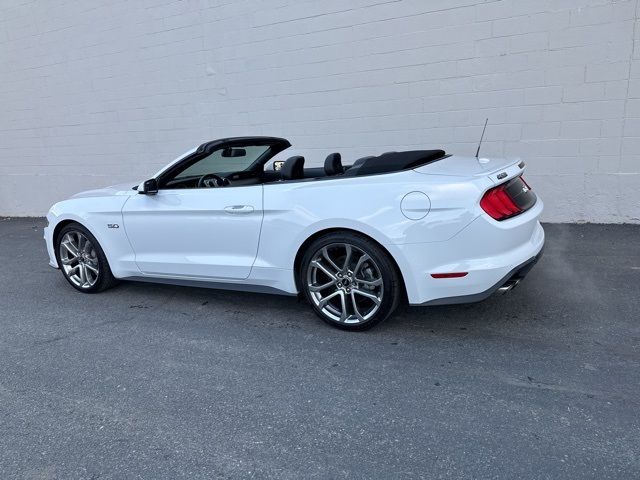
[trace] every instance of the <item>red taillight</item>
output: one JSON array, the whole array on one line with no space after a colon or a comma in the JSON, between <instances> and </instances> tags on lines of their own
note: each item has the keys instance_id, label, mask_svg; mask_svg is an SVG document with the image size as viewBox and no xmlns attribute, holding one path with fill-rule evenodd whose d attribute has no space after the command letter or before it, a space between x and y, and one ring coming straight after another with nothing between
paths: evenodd
<instances>
[{"instance_id":1,"label":"red taillight","mask_svg":"<svg viewBox=\"0 0 640 480\"><path fill-rule=\"evenodd\" d=\"M523 211L519 206L515 204L513 200L506 191L506 186L509 184L503 184L487 191L484 195L480 202L480 206L488 215L497 220L501 220L520 213Z\"/></svg>"}]
</instances>

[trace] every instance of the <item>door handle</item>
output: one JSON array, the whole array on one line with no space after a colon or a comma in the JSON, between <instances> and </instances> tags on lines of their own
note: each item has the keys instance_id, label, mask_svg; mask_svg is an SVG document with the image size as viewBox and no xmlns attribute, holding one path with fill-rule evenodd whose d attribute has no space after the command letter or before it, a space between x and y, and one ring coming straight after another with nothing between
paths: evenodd
<instances>
[{"instance_id":1,"label":"door handle","mask_svg":"<svg viewBox=\"0 0 640 480\"><path fill-rule=\"evenodd\" d=\"M247 214L253 212L254 210L253 206L247 205L235 205L231 206L228 206L224 208L225 212L229 214Z\"/></svg>"}]
</instances>

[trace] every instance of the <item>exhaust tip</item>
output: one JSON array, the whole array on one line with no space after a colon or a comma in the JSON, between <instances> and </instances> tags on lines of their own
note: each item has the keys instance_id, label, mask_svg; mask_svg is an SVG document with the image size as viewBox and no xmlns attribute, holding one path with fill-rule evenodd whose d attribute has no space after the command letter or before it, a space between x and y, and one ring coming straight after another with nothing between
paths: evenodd
<instances>
[{"instance_id":1,"label":"exhaust tip","mask_svg":"<svg viewBox=\"0 0 640 480\"><path fill-rule=\"evenodd\" d=\"M498 288L498 292L502 294L504 294L510 291L514 288L520 283L520 279L516 279L518 280L510 280L507 282L502 286Z\"/></svg>"}]
</instances>

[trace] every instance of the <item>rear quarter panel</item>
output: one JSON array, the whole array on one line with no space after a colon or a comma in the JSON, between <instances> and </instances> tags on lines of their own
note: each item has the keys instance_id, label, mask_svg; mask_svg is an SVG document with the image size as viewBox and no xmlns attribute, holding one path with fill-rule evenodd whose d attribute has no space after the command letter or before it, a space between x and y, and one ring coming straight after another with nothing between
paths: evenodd
<instances>
[{"instance_id":1,"label":"rear quarter panel","mask_svg":"<svg viewBox=\"0 0 640 480\"><path fill-rule=\"evenodd\" d=\"M372 238L385 247L395 259L403 275L410 270L410 259L406 259L398 246L412 243L443 242L453 237L479 215L476 205L482 191L492 183L486 176L470 181L469 177L435 176L426 175L411 170L395 173L352 178L342 177L331 179L292 182L280 182L264 185L264 217L258 253L254 267L289 270L293 276L294 259L302 244L314 234L327 229L340 228L358 231ZM425 193L429 197L431 206L427 215L419 220L411 220L402 213L400 205L404 196L416 191Z\"/></svg>"}]
</instances>

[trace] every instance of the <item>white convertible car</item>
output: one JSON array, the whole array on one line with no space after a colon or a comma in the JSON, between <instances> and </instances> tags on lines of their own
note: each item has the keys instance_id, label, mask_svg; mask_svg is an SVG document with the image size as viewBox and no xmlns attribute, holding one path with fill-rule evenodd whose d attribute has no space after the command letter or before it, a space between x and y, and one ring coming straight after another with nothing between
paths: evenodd
<instances>
[{"instance_id":1,"label":"white convertible car","mask_svg":"<svg viewBox=\"0 0 640 480\"><path fill-rule=\"evenodd\" d=\"M47 214L48 224L44 232L51 266L61 269L66 280L79 291L89 293L102 291L125 279L304 296L322 319L334 326L351 330L367 329L388 317L402 300L416 306L480 301L498 290L506 291L516 285L540 257L545 236L538 219L544 206L522 177L523 161L452 156L441 150L389 152L342 165L340 153L329 154L323 168L305 168L302 155L275 162L275 157L291 145L287 140L273 137L243 137L210 141L188 152L137 186L125 185L84 192L55 204Z\"/></svg>"}]
</instances>

